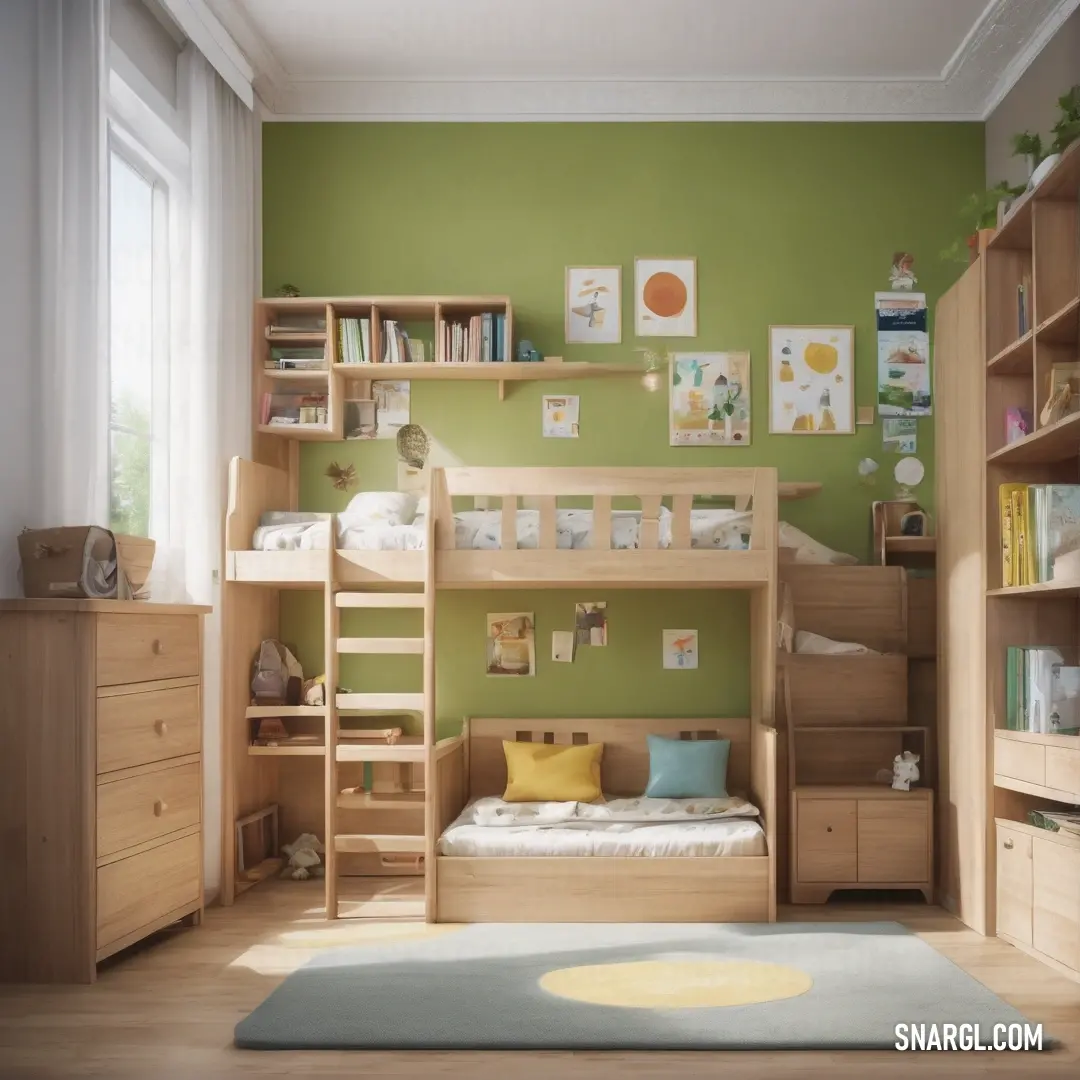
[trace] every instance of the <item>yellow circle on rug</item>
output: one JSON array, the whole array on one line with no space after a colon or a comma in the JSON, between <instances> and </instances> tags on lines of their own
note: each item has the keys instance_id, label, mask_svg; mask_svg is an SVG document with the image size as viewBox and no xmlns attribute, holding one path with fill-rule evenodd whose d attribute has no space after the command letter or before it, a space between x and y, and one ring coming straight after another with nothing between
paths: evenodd
<instances>
[{"instance_id":1,"label":"yellow circle on rug","mask_svg":"<svg viewBox=\"0 0 1080 1080\"><path fill-rule=\"evenodd\" d=\"M658 960L606 964L559 969L543 975L538 983L542 989L557 996L589 1004L642 1009L668 1009L707 1008L755 1004L781 1000L801 995L811 989L813 981L806 972L782 965L757 961Z\"/></svg>"}]
</instances>

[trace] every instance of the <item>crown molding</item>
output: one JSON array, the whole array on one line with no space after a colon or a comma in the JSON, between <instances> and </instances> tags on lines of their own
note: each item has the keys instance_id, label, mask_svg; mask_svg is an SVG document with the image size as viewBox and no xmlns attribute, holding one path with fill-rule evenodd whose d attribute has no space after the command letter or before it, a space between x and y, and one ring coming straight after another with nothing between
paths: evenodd
<instances>
[{"instance_id":1,"label":"crown molding","mask_svg":"<svg viewBox=\"0 0 1080 1080\"><path fill-rule=\"evenodd\" d=\"M255 70L254 88L276 121L438 121L442 122L653 121L984 121L1021 76L1040 50L1080 4L1080 0L991 0L938 77L923 79L619 79L511 78L483 79L293 78L235 0L206 0Z\"/></svg>"}]
</instances>

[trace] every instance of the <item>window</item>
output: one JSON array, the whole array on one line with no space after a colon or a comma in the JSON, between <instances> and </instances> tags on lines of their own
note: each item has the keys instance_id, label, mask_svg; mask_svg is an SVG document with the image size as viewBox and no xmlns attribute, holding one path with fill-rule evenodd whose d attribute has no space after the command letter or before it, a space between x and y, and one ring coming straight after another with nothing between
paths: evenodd
<instances>
[{"instance_id":1,"label":"window","mask_svg":"<svg viewBox=\"0 0 1080 1080\"><path fill-rule=\"evenodd\" d=\"M168 327L167 188L131 148L114 143L109 156L109 374L110 389L109 462L110 481L109 502L110 526L115 532L143 536L162 536L167 505Z\"/></svg>"}]
</instances>

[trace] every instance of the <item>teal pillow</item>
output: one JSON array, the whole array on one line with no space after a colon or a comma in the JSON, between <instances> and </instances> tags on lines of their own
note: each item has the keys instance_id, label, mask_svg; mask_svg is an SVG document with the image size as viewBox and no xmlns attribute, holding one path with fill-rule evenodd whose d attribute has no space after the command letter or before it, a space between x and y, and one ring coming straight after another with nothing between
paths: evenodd
<instances>
[{"instance_id":1,"label":"teal pillow","mask_svg":"<svg viewBox=\"0 0 1080 1080\"><path fill-rule=\"evenodd\" d=\"M650 764L650 775L644 797L665 798L726 798L728 794L726 787L730 740L719 739L687 741L651 735L647 736Z\"/></svg>"}]
</instances>

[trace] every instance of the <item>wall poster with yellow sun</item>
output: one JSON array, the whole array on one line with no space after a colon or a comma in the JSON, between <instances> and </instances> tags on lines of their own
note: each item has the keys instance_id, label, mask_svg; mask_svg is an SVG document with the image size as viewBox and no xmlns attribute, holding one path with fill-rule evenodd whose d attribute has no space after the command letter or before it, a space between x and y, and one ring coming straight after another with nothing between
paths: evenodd
<instances>
[{"instance_id":1,"label":"wall poster with yellow sun","mask_svg":"<svg viewBox=\"0 0 1080 1080\"><path fill-rule=\"evenodd\" d=\"M678 337L697 337L696 258L636 258L635 263L635 331L637 336Z\"/></svg>"},{"instance_id":2,"label":"wall poster with yellow sun","mask_svg":"<svg viewBox=\"0 0 1080 1080\"><path fill-rule=\"evenodd\" d=\"M854 381L854 326L770 326L769 331L770 382L769 389L770 434L855 434Z\"/></svg>"}]
</instances>

